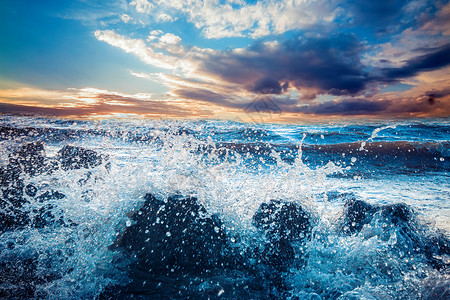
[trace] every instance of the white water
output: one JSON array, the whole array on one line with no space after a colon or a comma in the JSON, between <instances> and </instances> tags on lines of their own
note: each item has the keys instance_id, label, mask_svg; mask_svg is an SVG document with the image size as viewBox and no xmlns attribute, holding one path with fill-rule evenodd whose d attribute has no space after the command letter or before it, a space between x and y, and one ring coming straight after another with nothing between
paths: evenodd
<instances>
[{"instance_id":1,"label":"white water","mask_svg":"<svg viewBox=\"0 0 450 300\"><path fill-rule=\"evenodd\" d=\"M413 260L392 251L397 243L395 229L389 237L340 236L333 231L345 200L328 199L327 192L353 192L369 202L382 204L404 202L414 207L425 221L435 227L449 231L449 203L450 187L444 178L429 180L425 177L400 177L381 180L336 178L329 175L347 172L335 162L329 162L320 167L312 168L303 163L300 149L293 163L284 161L275 150L267 157L261 157L259 165L248 165L245 161L252 153L242 155L230 151L223 157L213 150L210 154L197 150L201 145L217 150L217 145L211 138L199 139L191 135L176 135L177 123L168 131L163 130L167 124L152 124L155 141L134 142L128 140L128 135L94 136L90 139L71 140L71 144L98 151L109 156L110 167L100 166L90 170L83 169L66 171L60 170L52 174L26 178L25 183L34 183L39 189L54 189L66 195L63 200L51 200L55 211L62 210L64 217L80 225L73 227L54 227L7 232L0 237L2 242L12 241L16 244L13 250L2 249L2 256L18 253L37 253L42 270L50 270L64 275L59 279L38 286L37 290L43 291L52 299L94 297L110 282L126 284L126 274L117 267L116 254L107 249L129 221L127 213L139 208L146 193L151 193L161 200L174 193L196 196L210 214L218 214L224 222L229 234L242 236L242 244L250 243L258 233L252 222L252 216L261 204L274 198L300 203L313 217L315 239L308 243L309 255L306 268L292 269L286 277L293 287L292 293L305 300L335 290L343 294L342 299L395 299L397 294L418 296L426 280L442 281L448 278L426 265L420 257ZM66 142L46 144L47 155L52 157ZM116 133L121 129L132 132L133 123L110 129ZM12 148L21 141L3 141L5 148ZM30 203L30 209L41 207L41 203ZM6 161L8 151L2 151L2 161ZM274 159L276 164L266 164L264 159Z\"/></svg>"}]
</instances>

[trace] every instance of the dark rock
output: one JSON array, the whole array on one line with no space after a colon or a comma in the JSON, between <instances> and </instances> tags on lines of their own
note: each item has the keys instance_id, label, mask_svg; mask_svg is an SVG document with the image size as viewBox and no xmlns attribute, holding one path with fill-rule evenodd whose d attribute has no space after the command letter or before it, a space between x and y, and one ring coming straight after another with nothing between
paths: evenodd
<instances>
[{"instance_id":1,"label":"dark rock","mask_svg":"<svg viewBox=\"0 0 450 300\"><path fill-rule=\"evenodd\" d=\"M8 257L8 261L0 261L0 282L5 284L0 285L0 297L7 299L31 299L35 297L35 283L34 281L36 277L37 261L35 258L22 258L11 256L13 257Z\"/></svg>"},{"instance_id":2,"label":"dark rock","mask_svg":"<svg viewBox=\"0 0 450 300\"><path fill-rule=\"evenodd\" d=\"M196 198L191 197L171 196L164 203L148 193L143 207L130 218L136 223L128 227L114 245L123 249L138 258L140 269L145 268L149 274L161 274L180 271L201 274L228 263L225 258L227 250L227 240L221 224L214 218L207 216L204 207L199 204Z\"/></svg>"},{"instance_id":3,"label":"dark rock","mask_svg":"<svg viewBox=\"0 0 450 300\"><path fill-rule=\"evenodd\" d=\"M432 247L436 249L433 251L439 255L449 255L450 257L450 241L444 234L440 233L438 233L430 239L430 243L427 244L430 246L434 246Z\"/></svg>"},{"instance_id":4,"label":"dark rock","mask_svg":"<svg viewBox=\"0 0 450 300\"><path fill-rule=\"evenodd\" d=\"M258 271L239 263L239 255L234 250L224 231L223 225L217 216L208 216L204 207L193 197L171 196L165 201L158 200L153 195L147 194L142 208L129 217L135 222L124 231L117 239L112 247L127 253L132 262L128 269L128 277L133 280L125 286L111 286L98 298L103 299L127 299L134 297L165 299L179 298L184 299L197 299L206 297L215 298L221 297L237 299L246 298L260 294L268 295L273 285L268 281L267 276L277 277L270 272ZM272 255L267 251L267 257Z\"/></svg>"},{"instance_id":5,"label":"dark rock","mask_svg":"<svg viewBox=\"0 0 450 300\"><path fill-rule=\"evenodd\" d=\"M271 242L266 244L262 254L263 261L264 263L273 267L279 271L285 271L293 264L295 259L295 255L294 250L290 242L283 239Z\"/></svg>"},{"instance_id":6,"label":"dark rock","mask_svg":"<svg viewBox=\"0 0 450 300\"><path fill-rule=\"evenodd\" d=\"M42 228L50 226L63 226L67 227L74 226L78 225L71 220L64 218L64 214L63 210L57 209L51 204L46 204L40 208L33 211L34 217L32 221L31 226L37 228Z\"/></svg>"},{"instance_id":7,"label":"dark rock","mask_svg":"<svg viewBox=\"0 0 450 300\"><path fill-rule=\"evenodd\" d=\"M53 205L49 204L46 204L46 205L35 211L35 215L32 224L33 227L38 228L42 228L46 226L54 224L55 220L55 217L53 213L52 214Z\"/></svg>"},{"instance_id":8,"label":"dark rock","mask_svg":"<svg viewBox=\"0 0 450 300\"><path fill-rule=\"evenodd\" d=\"M385 205L380 208L382 215L382 217L387 219L391 222L395 224L405 224L413 220L414 219L414 215L413 211L410 206L407 205L403 203L395 203L397 204L393 204Z\"/></svg>"},{"instance_id":9,"label":"dark rock","mask_svg":"<svg viewBox=\"0 0 450 300\"><path fill-rule=\"evenodd\" d=\"M9 164L10 168L23 171L25 173L33 176L42 173L44 169L45 163L44 150L44 146L42 142L32 142L34 143L29 143L22 146L17 150L9 156Z\"/></svg>"},{"instance_id":10,"label":"dark rock","mask_svg":"<svg viewBox=\"0 0 450 300\"><path fill-rule=\"evenodd\" d=\"M134 297L155 298L169 298L195 299L204 297L238 299L248 298L269 299L280 299L289 288L283 276L298 258L293 245L299 246L311 232L309 216L299 205L274 200L269 204L263 205L254 218L255 224L271 237L265 245L248 245L243 249L226 235L221 220L216 216L208 216L204 207L193 197L171 196L164 202L148 194L142 207L129 218L133 221L116 240L112 248L127 254L131 262L128 268L128 276L132 281L125 286L111 286L98 298L103 299L126 299Z\"/></svg>"},{"instance_id":11,"label":"dark rock","mask_svg":"<svg viewBox=\"0 0 450 300\"><path fill-rule=\"evenodd\" d=\"M25 188L25 192L28 196L33 197L35 197L37 193L38 189L32 184L28 184Z\"/></svg>"},{"instance_id":12,"label":"dark rock","mask_svg":"<svg viewBox=\"0 0 450 300\"><path fill-rule=\"evenodd\" d=\"M61 274L58 274L52 267L52 262L57 258L49 252L43 255L42 248L39 252L34 250L20 251L6 251L1 253L0 260L0 299L47 299L48 295L44 292L42 287L47 283L61 278ZM37 287L41 286L40 291Z\"/></svg>"},{"instance_id":13,"label":"dark rock","mask_svg":"<svg viewBox=\"0 0 450 300\"><path fill-rule=\"evenodd\" d=\"M16 208L12 207L8 207L6 208L1 210L0 213L0 231L4 231L9 230L16 228L22 228L26 226L30 223L30 219L28 213Z\"/></svg>"},{"instance_id":14,"label":"dark rock","mask_svg":"<svg viewBox=\"0 0 450 300\"><path fill-rule=\"evenodd\" d=\"M59 200L65 198L65 195L62 193L57 191L49 190L51 191L47 191L35 198L40 202L45 202L51 200Z\"/></svg>"},{"instance_id":15,"label":"dark rock","mask_svg":"<svg viewBox=\"0 0 450 300\"><path fill-rule=\"evenodd\" d=\"M264 231L269 240L274 241L286 240L287 241L297 241L302 240L310 234L311 226L308 213L299 205L294 203L284 202L277 200L271 200L269 204L263 202L253 217L253 222L256 227Z\"/></svg>"},{"instance_id":16,"label":"dark rock","mask_svg":"<svg viewBox=\"0 0 450 300\"><path fill-rule=\"evenodd\" d=\"M369 204L361 200L351 199L345 203L344 207L343 218L342 231L348 234L353 234L358 232L362 229L364 225L370 223L376 208Z\"/></svg>"},{"instance_id":17,"label":"dark rock","mask_svg":"<svg viewBox=\"0 0 450 300\"><path fill-rule=\"evenodd\" d=\"M259 208L253 217L253 223L258 229L262 230L269 241L263 248L260 254L262 258L262 263L273 268L278 272L287 271L290 266L292 266L296 258L295 252L292 243L297 242L297 246L304 244L305 240L310 236L311 228L310 216L300 205L293 203L276 200L271 200L269 204L265 203L261 204ZM283 280L275 280L277 289L282 289ZM299 256L299 263L302 257Z\"/></svg>"},{"instance_id":18,"label":"dark rock","mask_svg":"<svg viewBox=\"0 0 450 300\"><path fill-rule=\"evenodd\" d=\"M450 283L448 279L438 280L440 279L437 280L433 278L432 280L429 279L425 281L425 284L421 291L421 295L420 299L427 300L446 300L450 299Z\"/></svg>"},{"instance_id":19,"label":"dark rock","mask_svg":"<svg viewBox=\"0 0 450 300\"><path fill-rule=\"evenodd\" d=\"M424 224L420 224L416 218L416 214L412 208L406 204L402 203L383 205L371 205L361 200L352 199L345 204L344 208L343 217L340 225L342 233L349 234L358 234L365 225L371 223L371 225L379 227L379 237L383 240L388 240L393 232L395 232L397 241L395 244L399 255L423 255L431 266L437 270L444 270L450 266L439 256L444 255L450 255L450 240L443 234L433 234Z\"/></svg>"},{"instance_id":20,"label":"dark rock","mask_svg":"<svg viewBox=\"0 0 450 300\"><path fill-rule=\"evenodd\" d=\"M20 208L28 201L22 196L24 196L23 187L23 183L21 184L17 184L16 186L12 186L8 188L2 189L2 198L12 204L15 207ZM15 182L18 183L20 182Z\"/></svg>"},{"instance_id":21,"label":"dark rock","mask_svg":"<svg viewBox=\"0 0 450 300\"><path fill-rule=\"evenodd\" d=\"M361 200L351 199L345 203L341 225L341 231L347 234L352 234L359 233L364 226L372 222L373 218L377 218L382 223L386 225L385 228L389 228L395 226L407 231L412 231L415 229L409 227L414 226L416 222L415 218L415 214L411 207L402 203L383 205L373 205Z\"/></svg>"},{"instance_id":22,"label":"dark rock","mask_svg":"<svg viewBox=\"0 0 450 300\"><path fill-rule=\"evenodd\" d=\"M96 151L74 146L66 145L58 152L57 157L61 167L64 170L78 169L85 168L92 168L100 165L103 161L107 160L107 157L97 153Z\"/></svg>"},{"instance_id":23,"label":"dark rock","mask_svg":"<svg viewBox=\"0 0 450 300\"><path fill-rule=\"evenodd\" d=\"M15 182L18 181L21 173L21 169L19 168L15 168L9 165L8 166L4 168L0 168L0 186L6 187L7 186L14 185Z\"/></svg>"},{"instance_id":24,"label":"dark rock","mask_svg":"<svg viewBox=\"0 0 450 300\"><path fill-rule=\"evenodd\" d=\"M360 232L364 225L369 224L375 216L385 223L393 224L397 226L409 226L415 219L414 213L410 206L400 203L385 205L373 205L361 200L351 199L344 204L342 231L348 234L352 234Z\"/></svg>"}]
</instances>

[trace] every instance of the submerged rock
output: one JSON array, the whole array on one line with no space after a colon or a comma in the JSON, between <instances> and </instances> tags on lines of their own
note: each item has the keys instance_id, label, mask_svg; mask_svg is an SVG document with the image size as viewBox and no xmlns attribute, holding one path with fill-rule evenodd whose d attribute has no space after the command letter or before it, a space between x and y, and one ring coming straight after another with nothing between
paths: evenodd
<instances>
[{"instance_id":1,"label":"submerged rock","mask_svg":"<svg viewBox=\"0 0 450 300\"><path fill-rule=\"evenodd\" d=\"M345 203L344 207L343 218L341 228L342 232L349 234L356 233L360 231L364 225L370 223L373 215L376 210L373 206L366 202L361 200L351 199Z\"/></svg>"},{"instance_id":2,"label":"submerged rock","mask_svg":"<svg viewBox=\"0 0 450 300\"><path fill-rule=\"evenodd\" d=\"M4 200L0 200L1 201L0 206L2 207L0 210L0 235L2 231L12 230L18 228L22 228L28 225L30 221L29 213L25 211L9 206L2 201Z\"/></svg>"},{"instance_id":3,"label":"submerged rock","mask_svg":"<svg viewBox=\"0 0 450 300\"><path fill-rule=\"evenodd\" d=\"M398 253L403 253L403 255L423 255L430 265L437 270L442 270L449 267L445 260L439 257L443 255L450 255L450 241L443 233L431 233L429 229L418 221L415 212L410 206L403 203L399 203L384 205L373 205L361 200L351 199L345 203L339 227L341 232L348 235L355 234L363 234L369 236L378 235L381 240L388 240L394 233L396 241L394 247L398 248Z\"/></svg>"},{"instance_id":4,"label":"submerged rock","mask_svg":"<svg viewBox=\"0 0 450 300\"><path fill-rule=\"evenodd\" d=\"M269 204L263 202L253 217L253 222L256 227L264 231L269 240L278 241L282 239L289 241L296 241L304 239L310 232L311 226L308 213L298 204L287 202L283 202L279 200L271 200Z\"/></svg>"},{"instance_id":5,"label":"submerged rock","mask_svg":"<svg viewBox=\"0 0 450 300\"><path fill-rule=\"evenodd\" d=\"M261 252L262 262L273 267L279 271L285 271L294 263L296 254L295 250L292 243L297 241L296 249L309 237L311 230L311 225L309 213L304 210L300 205L294 203L277 200L272 200L268 203L262 203L253 217L253 224L265 234L269 242L265 244ZM304 253L297 253L300 259Z\"/></svg>"},{"instance_id":6,"label":"submerged rock","mask_svg":"<svg viewBox=\"0 0 450 300\"><path fill-rule=\"evenodd\" d=\"M32 142L34 143L29 143L22 146L17 150L9 156L9 163L8 168L23 172L32 176L39 174L43 172L45 168L45 157L44 144L41 142Z\"/></svg>"},{"instance_id":7,"label":"submerged rock","mask_svg":"<svg viewBox=\"0 0 450 300\"><path fill-rule=\"evenodd\" d=\"M95 167L101 165L106 159L107 161L107 156L102 155L93 150L86 149L79 147L69 145L65 145L59 152L58 150L57 159L62 169L65 170L77 169L86 168L86 169Z\"/></svg>"},{"instance_id":8,"label":"submerged rock","mask_svg":"<svg viewBox=\"0 0 450 300\"><path fill-rule=\"evenodd\" d=\"M46 204L43 205L34 212L25 209L26 204L34 202L43 203L62 199L66 196L59 191L51 190L40 191L34 184L30 183L25 186L24 182L27 178L34 177L43 174L50 174L58 168L65 170L96 167L105 161L107 157L92 150L71 146L64 146L58 153L56 159L46 158L45 153L44 142L32 142L21 146L9 156L8 166L0 168L0 232L24 227L30 225L39 228L56 224L73 226L75 224L69 220L63 221L61 217L55 218L52 205Z\"/></svg>"},{"instance_id":9,"label":"submerged rock","mask_svg":"<svg viewBox=\"0 0 450 300\"><path fill-rule=\"evenodd\" d=\"M282 213L275 218L275 222L287 222L287 224L279 224L285 231L282 238L273 240L262 248L258 245L250 245L246 250L239 248L227 234L221 220L215 215L209 216L204 208L195 197L171 196L164 201L156 199L153 195L147 194L143 206L129 218L132 220L111 247L126 254L132 262L129 266L129 277L132 281L124 287L116 286L108 288L99 299L126 299L133 296L140 297L167 298L200 298L204 297L215 298L219 297L237 299L252 297L263 298L280 298L287 289L282 273L291 265L296 255L290 242L300 240L307 230L301 208L288 205L281 209ZM290 220L294 216L299 217L303 225ZM287 232L295 228L295 233ZM294 209L293 214L287 209Z\"/></svg>"},{"instance_id":10,"label":"submerged rock","mask_svg":"<svg viewBox=\"0 0 450 300\"><path fill-rule=\"evenodd\" d=\"M411 207L402 203L383 205L372 205L364 201L355 199L350 199L345 203L343 213L341 218L340 231L346 234L353 234L358 233L362 230L364 226L370 224L374 218L382 222L398 227L409 227L415 225L416 221L415 214ZM384 226L388 228L393 226Z\"/></svg>"},{"instance_id":11,"label":"submerged rock","mask_svg":"<svg viewBox=\"0 0 450 300\"><path fill-rule=\"evenodd\" d=\"M126 299L133 296L140 297L173 298L192 297L196 298L209 293L206 291L199 293L204 281L200 278L208 278L213 282L215 270L219 270L220 277L215 279L223 283L223 277L227 270L233 263L230 246L220 219L214 216L208 216L205 209L195 197L171 196L165 201L156 199L153 195L147 193L143 206L129 217L132 221L115 241L112 248L120 251L128 256L132 261L129 267L129 277L132 281L124 287L118 286L111 286L103 292L99 299ZM215 291L218 287L214 287L210 290ZM219 293L222 287L215 292Z\"/></svg>"}]
</instances>

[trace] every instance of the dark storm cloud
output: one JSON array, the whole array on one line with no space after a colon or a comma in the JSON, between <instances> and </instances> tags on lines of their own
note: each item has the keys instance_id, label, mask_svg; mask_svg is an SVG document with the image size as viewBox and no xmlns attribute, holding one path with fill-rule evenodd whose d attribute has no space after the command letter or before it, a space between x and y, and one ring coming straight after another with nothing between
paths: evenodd
<instances>
[{"instance_id":1,"label":"dark storm cloud","mask_svg":"<svg viewBox=\"0 0 450 300\"><path fill-rule=\"evenodd\" d=\"M450 95L450 88L442 90L438 91L436 91L434 90L426 92L426 96L436 98L442 98Z\"/></svg>"},{"instance_id":2,"label":"dark storm cloud","mask_svg":"<svg viewBox=\"0 0 450 300\"><path fill-rule=\"evenodd\" d=\"M215 74L229 82L238 83L248 86L249 91L267 94L279 94L289 84L299 89L315 89L321 94L344 95L354 95L364 90L369 79L360 60L360 56L363 49L357 38L351 34L338 34L327 37L306 37L290 39L274 47L261 42L256 43L242 53L230 52L225 52L218 54L203 62L201 67L206 73ZM281 82L289 83L281 86Z\"/></svg>"},{"instance_id":3,"label":"dark storm cloud","mask_svg":"<svg viewBox=\"0 0 450 300\"><path fill-rule=\"evenodd\" d=\"M372 32L379 36L381 34L399 33L408 27L413 28L417 28L436 17L436 13L440 11L443 6L449 1L447 0L423 0L419 1L413 0L395 0L385 1L363 0L349 0L341 2L340 7L345 13L344 14L347 18L341 19L341 25L350 28L363 28Z\"/></svg>"},{"instance_id":4,"label":"dark storm cloud","mask_svg":"<svg viewBox=\"0 0 450 300\"><path fill-rule=\"evenodd\" d=\"M207 74L220 77L223 81L240 84L245 87L248 91L260 94L280 94L287 90L289 86L297 88L302 94L301 99L313 99L319 94L327 94L339 96L357 96L368 90L369 87L378 84L393 83L417 75L421 72L437 70L450 64L450 44L444 45L439 48L420 49L420 52L425 54L413 58L405 62L402 66L393 68L379 68L368 65L363 65L360 58L364 53L364 48L355 36L351 34L339 34L328 37L304 37L291 39L277 45L261 42L257 42L243 51L237 52L232 51L216 53L200 63L200 69ZM223 101L217 95L211 95L211 102ZM207 97L201 97L207 101Z\"/></svg>"},{"instance_id":5,"label":"dark storm cloud","mask_svg":"<svg viewBox=\"0 0 450 300\"><path fill-rule=\"evenodd\" d=\"M254 86L252 90L254 92L262 94L280 94L281 92L286 90L288 86L288 83L284 83L283 85L279 84L281 83L273 78L265 77L255 81Z\"/></svg>"},{"instance_id":6,"label":"dark storm cloud","mask_svg":"<svg viewBox=\"0 0 450 300\"><path fill-rule=\"evenodd\" d=\"M295 103L290 102L283 99L267 97L256 99L246 106L244 110L249 113L299 113L321 115L374 115L388 111L393 102L390 101L374 101L366 99L346 99L338 101L333 101L299 106Z\"/></svg>"},{"instance_id":7,"label":"dark storm cloud","mask_svg":"<svg viewBox=\"0 0 450 300\"><path fill-rule=\"evenodd\" d=\"M373 101L362 99L348 99L344 100L338 101L333 101L302 107L298 111L309 114L324 115L371 115L378 114L387 110L391 103L390 101Z\"/></svg>"},{"instance_id":8,"label":"dark storm cloud","mask_svg":"<svg viewBox=\"0 0 450 300\"><path fill-rule=\"evenodd\" d=\"M421 72L426 71L432 71L446 66L450 64L450 44L447 44L437 49L430 49L428 53L411 59L406 62L403 67L395 68L387 68L381 69L382 78L378 78L379 81L384 81L388 82L393 80L411 77L416 75Z\"/></svg>"},{"instance_id":9,"label":"dark storm cloud","mask_svg":"<svg viewBox=\"0 0 450 300\"><path fill-rule=\"evenodd\" d=\"M319 103L311 103L307 105L301 105L285 99L267 96L253 101L245 107L244 111L248 113L268 113L273 114L296 113L320 116L355 116L359 115L376 116L398 116L412 114L427 114L441 110L447 110L445 104L436 102L436 104L430 102L427 98L415 99L406 99L402 97L390 100L358 98L351 98L340 100L330 101ZM442 94L435 94L440 96Z\"/></svg>"}]
</instances>

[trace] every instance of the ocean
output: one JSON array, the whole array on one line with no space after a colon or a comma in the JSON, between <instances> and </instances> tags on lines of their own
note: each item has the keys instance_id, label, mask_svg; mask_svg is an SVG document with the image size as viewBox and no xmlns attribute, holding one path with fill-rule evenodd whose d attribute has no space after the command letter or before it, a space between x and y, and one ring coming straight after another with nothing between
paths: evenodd
<instances>
[{"instance_id":1,"label":"ocean","mask_svg":"<svg viewBox=\"0 0 450 300\"><path fill-rule=\"evenodd\" d=\"M247 123L227 121L185 121L132 119L72 120L35 117L0 116L0 177L1 181L0 224L0 297L6 299L395 299L450 299L450 122L446 119L293 124Z\"/></svg>"}]
</instances>

